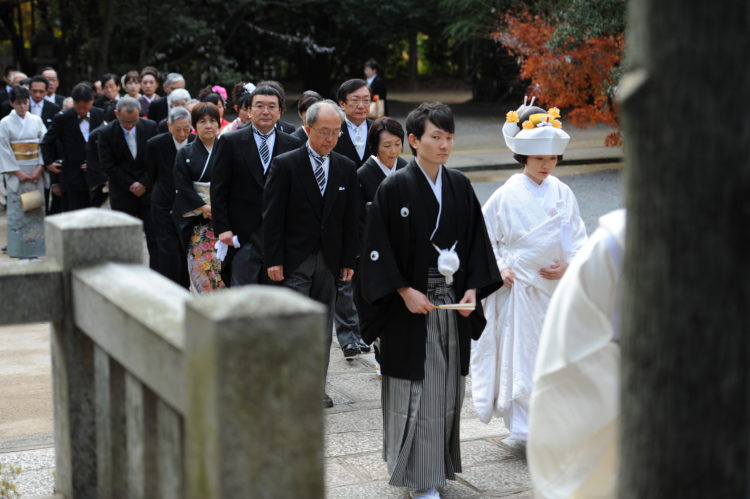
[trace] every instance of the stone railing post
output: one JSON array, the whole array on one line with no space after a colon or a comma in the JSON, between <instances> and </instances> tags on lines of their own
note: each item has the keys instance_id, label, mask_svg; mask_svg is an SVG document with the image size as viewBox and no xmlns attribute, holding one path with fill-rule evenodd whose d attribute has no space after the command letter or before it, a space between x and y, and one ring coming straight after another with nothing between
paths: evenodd
<instances>
[{"instance_id":1,"label":"stone railing post","mask_svg":"<svg viewBox=\"0 0 750 499\"><path fill-rule=\"evenodd\" d=\"M185 416L186 432L186 491L188 499L251 498L323 498L324 491L322 398L324 391L324 306L286 289L262 286L248 286L191 299L186 305L186 361L188 398Z\"/></svg>"},{"instance_id":2,"label":"stone railing post","mask_svg":"<svg viewBox=\"0 0 750 499\"><path fill-rule=\"evenodd\" d=\"M95 422L95 359L93 343L74 325L70 270L106 262L137 263L142 262L142 230L140 221L123 213L98 209L85 209L46 218L46 242L48 255L56 261L63 273L63 294L57 298L63 305L63 319L52 323L50 340L52 355L56 466L56 490L68 498L97 498L97 464Z\"/></svg>"}]
</instances>

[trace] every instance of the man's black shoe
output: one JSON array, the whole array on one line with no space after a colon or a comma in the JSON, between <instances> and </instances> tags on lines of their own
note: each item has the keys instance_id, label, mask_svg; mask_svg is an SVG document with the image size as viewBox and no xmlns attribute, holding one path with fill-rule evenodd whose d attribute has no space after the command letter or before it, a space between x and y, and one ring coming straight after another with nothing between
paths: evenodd
<instances>
[{"instance_id":1,"label":"man's black shoe","mask_svg":"<svg viewBox=\"0 0 750 499\"><path fill-rule=\"evenodd\" d=\"M343 351L344 357L348 359L353 358L360 354L360 348L355 344L349 344L343 347Z\"/></svg>"},{"instance_id":2,"label":"man's black shoe","mask_svg":"<svg viewBox=\"0 0 750 499\"><path fill-rule=\"evenodd\" d=\"M323 402L324 408L330 408L334 405L332 400L328 394L324 394L324 400Z\"/></svg>"},{"instance_id":3,"label":"man's black shoe","mask_svg":"<svg viewBox=\"0 0 750 499\"><path fill-rule=\"evenodd\" d=\"M359 338L357 342L357 344L359 348L362 353L369 353L371 349L371 348L363 339Z\"/></svg>"}]
</instances>

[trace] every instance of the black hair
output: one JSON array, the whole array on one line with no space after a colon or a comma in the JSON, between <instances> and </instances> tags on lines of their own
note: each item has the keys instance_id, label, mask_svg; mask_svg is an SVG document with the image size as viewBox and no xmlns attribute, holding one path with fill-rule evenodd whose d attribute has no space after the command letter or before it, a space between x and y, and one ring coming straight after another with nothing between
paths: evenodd
<instances>
[{"instance_id":1,"label":"black hair","mask_svg":"<svg viewBox=\"0 0 750 499\"><path fill-rule=\"evenodd\" d=\"M273 80L265 80L258 83L256 87L271 87L277 90L280 96L279 102L282 113L286 109L285 98L285 90L283 86L280 82Z\"/></svg>"},{"instance_id":2,"label":"black hair","mask_svg":"<svg viewBox=\"0 0 750 499\"><path fill-rule=\"evenodd\" d=\"M528 159L529 155L525 155L517 154L514 153L513 156L514 160L515 160L523 166L525 166ZM557 155L557 159L560 163L563 159L563 155Z\"/></svg>"},{"instance_id":3,"label":"black hair","mask_svg":"<svg viewBox=\"0 0 750 499\"><path fill-rule=\"evenodd\" d=\"M535 106L528 106L518 115L519 121L515 124L521 129L524 122L528 120L532 115L541 113L543 114L548 112L541 107Z\"/></svg>"},{"instance_id":4,"label":"black hair","mask_svg":"<svg viewBox=\"0 0 750 499\"><path fill-rule=\"evenodd\" d=\"M239 109L245 108L249 110L252 106L252 93L247 92L243 94L235 101L238 108Z\"/></svg>"},{"instance_id":5,"label":"black hair","mask_svg":"<svg viewBox=\"0 0 750 499\"><path fill-rule=\"evenodd\" d=\"M358 90L363 87L369 88L366 81L362 79L350 79L341 84L337 92L337 102L346 102L348 95Z\"/></svg>"},{"instance_id":6,"label":"black hair","mask_svg":"<svg viewBox=\"0 0 750 499\"><path fill-rule=\"evenodd\" d=\"M423 103L409 113L406 119L406 132L408 136L412 134L420 140L424 133L427 121L429 121L438 128L451 134L455 133L455 126L453 114L451 108L446 104L439 102L432 102L428 103ZM416 155L416 150L410 146L413 154Z\"/></svg>"},{"instance_id":7,"label":"black hair","mask_svg":"<svg viewBox=\"0 0 750 499\"><path fill-rule=\"evenodd\" d=\"M45 84L45 89L49 89L49 80L45 77L41 75L36 75L31 78L30 84L36 82L36 83L40 82Z\"/></svg>"},{"instance_id":8,"label":"black hair","mask_svg":"<svg viewBox=\"0 0 750 499\"><path fill-rule=\"evenodd\" d=\"M141 80L144 76L149 75L153 76L157 83L159 82L158 70L154 67L150 66L146 66L141 70L140 74Z\"/></svg>"},{"instance_id":9,"label":"black hair","mask_svg":"<svg viewBox=\"0 0 750 499\"><path fill-rule=\"evenodd\" d=\"M18 101L27 100L31 97L28 89L20 85L17 86L13 87L9 93L9 99L10 103Z\"/></svg>"},{"instance_id":10,"label":"black hair","mask_svg":"<svg viewBox=\"0 0 750 499\"><path fill-rule=\"evenodd\" d=\"M198 95L199 102L209 102L218 106L220 102L222 106L226 107L226 103L221 95L213 91L211 86L208 86L202 89L201 89Z\"/></svg>"},{"instance_id":11,"label":"black hair","mask_svg":"<svg viewBox=\"0 0 750 499\"><path fill-rule=\"evenodd\" d=\"M115 84L119 87L120 86L120 82L118 78L115 74L110 73L106 73L101 76L100 81L103 88L104 86L108 81L113 80Z\"/></svg>"},{"instance_id":12,"label":"black hair","mask_svg":"<svg viewBox=\"0 0 750 499\"><path fill-rule=\"evenodd\" d=\"M208 116L215 121L220 127L221 123L220 113L217 107L213 102L207 101L203 101L194 106L191 112L191 116L193 128L197 128L197 124L203 117Z\"/></svg>"},{"instance_id":13,"label":"black hair","mask_svg":"<svg viewBox=\"0 0 750 499\"><path fill-rule=\"evenodd\" d=\"M17 70L19 69L15 66L11 65L6 65L4 69L4 76L7 77L13 72L19 71Z\"/></svg>"},{"instance_id":14,"label":"black hair","mask_svg":"<svg viewBox=\"0 0 750 499\"><path fill-rule=\"evenodd\" d=\"M74 102L88 102L94 100L94 92L92 86L87 82L80 82L74 86L71 92L71 96Z\"/></svg>"},{"instance_id":15,"label":"black hair","mask_svg":"<svg viewBox=\"0 0 750 499\"><path fill-rule=\"evenodd\" d=\"M369 147L373 154L377 154L380 141L380 136L382 132L387 132L400 138L403 144L404 138L404 129L398 121L389 117L382 117L375 120L370 126L367 137Z\"/></svg>"},{"instance_id":16,"label":"black hair","mask_svg":"<svg viewBox=\"0 0 750 499\"><path fill-rule=\"evenodd\" d=\"M131 81L135 81L139 83L140 83L141 79L140 73L136 70L131 70L121 77L121 83L124 85Z\"/></svg>"},{"instance_id":17,"label":"black hair","mask_svg":"<svg viewBox=\"0 0 750 499\"><path fill-rule=\"evenodd\" d=\"M322 96L319 93L312 90L308 90L303 93L298 101L297 106L298 114L306 113L307 109L312 105L317 102L324 100Z\"/></svg>"},{"instance_id":18,"label":"black hair","mask_svg":"<svg viewBox=\"0 0 750 499\"><path fill-rule=\"evenodd\" d=\"M19 86L22 86L29 87L31 82L31 78L27 78L29 77L23 79L19 82Z\"/></svg>"},{"instance_id":19,"label":"black hair","mask_svg":"<svg viewBox=\"0 0 750 499\"><path fill-rule=\"evenodd\" d=\"M375 59L374 58L370 58L365 62L364 66L367 67L371 68L372 70L376 71L377 74L381 74L381 69L379 65Z\"/></svg>"},{"instance_id":20,"label":"black hair","mask_svg":"<svg viewBox=\"0 0 750 499\"><path fill-rule=\"evenodd\" d=\"M283 108L282 104L283 98L281 94L278 89L270 85L264 84L256 87L250 94L250 105L247 107L251 107L254 97L258 95L271 96L277 97L279 106L281 111Z\"/></svg>"}]
</instances>

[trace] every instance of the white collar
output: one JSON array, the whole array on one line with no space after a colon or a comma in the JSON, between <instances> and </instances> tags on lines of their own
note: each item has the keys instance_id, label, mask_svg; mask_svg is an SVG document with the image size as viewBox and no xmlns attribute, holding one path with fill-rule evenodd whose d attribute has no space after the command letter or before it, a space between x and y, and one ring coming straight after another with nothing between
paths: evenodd
<instances>
[{"instance_id":1,"label":"white collar","mask_svg":"<svg viewBox=\"0 0 750 499\"><path fill-rule=\"evenodd\" d=\"M373 155L371 156L378 165L386 177L387 177L392 174L396 171L396 167L398 163L398 159L397 159L392 168L387 167L384 163L381 162L377 156Z\"/></svg>"},{"instance_id":2,"label":"white collar","mask_svg":"<svg viewBox=\"0 0 750 499\"><path fill-rule=\"evenodd\" d=\"M360 125L356 125L351 121L347 118L345 118L345 121L348 127L354 130L355 130L359 129L363 127L366 129L367 120L365 119Z\"/></svg>"},{"instance_id":3,"label":"white collar","mask_svg":"<svg viewBox=\"0 0 750 499\"><path fill-rule=\"evenodd\" d=\"M368 86L371 86L372 84L372 83L377 76L377 73L372 76L366 79Z\"/></svg>"}]
</instances>

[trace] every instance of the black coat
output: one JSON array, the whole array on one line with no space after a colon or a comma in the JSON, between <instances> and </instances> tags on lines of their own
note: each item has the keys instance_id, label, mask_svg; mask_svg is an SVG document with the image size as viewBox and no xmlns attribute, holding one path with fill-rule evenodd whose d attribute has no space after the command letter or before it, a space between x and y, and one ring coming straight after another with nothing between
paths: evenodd
<instances>
[{"instance_id":1,"label":"black coat","mask_svg":"<svg viewBox=\"0 0 750 499\"><path fill-rule=\"evenodd\" d=\"M292 134L296 129L293 125L289 123L282 120L277 120L276 124L275 125L276 129L283 132L287 134Z\"/></svg>"},{"instance_id":2,"label":"black coat","mask_svg":"<svg viewBox=\"0 0 750 499\"><path fill-rule=\"evenodd\" d=\"M366 300L375 307L377 319L362 325L362 337L369 342L380 337L381 368L384 375L413 380L423 380L426 340L426 315L409 313L397 290L402 287L411 287L426 294L428 268L436 266L438 253L433 247L430 239L438 212L438 204L426 178L414 160L388 178L379 186L369 213L360 265L362 289ZM456 249L461 266L454 276L454 287L457 301L462 298L467 289L477 289L477 308L467 319L456 313L459 338L461 374L468 374L471 338L479 338L486 322L479 301L499 288L502 283L479 204L469 181L461 172L442 168L442 207L439 227L432 241L441 248L449 248L457 241Z\"/></svg>"},{"instance_id":3,"label":"black coat","mask_svg":"<svg viewBox=\"0 0 750 499\"><path fill-rule=\"evenodd\" d=\"M304 131L304 126L300 126L302 127L297 128L294 132L290 134L293 137L297 138L303 144L307 142L309 138L305 130Z\"/></svg>"},{"instance_id":4,"label":"black coat","mask_svg":"<svg viewBox=\"0 0 750 499\"><path fill-rule=\"evenodd\" d=\"M165 120L168 116L168 103L166 95L165 97L161 97L152 101L149 107L148 113L147 115L149 119L159 124L164 118Z\"/></svg>"},{"instance_id":5,"label":"black coat","mask_svg":"<svg viewBox=\"0 0 750 499\"><path fill-rule=\"evenodd\" d=\"M283 265L285 276L289 275L310 255L322 250L325 261L334 276L338 276L342 268L354 268L358 247L359 191L355 167L351 161L335 152L330 155L330 164L325 193L321 195L313 170L307 147L303 146L274 158L270 166L263 199L263 223L265 267Z\"/></svg>"},{"instance_id":6,"label":"black coat","mask_svg":"<svg viewBox=\"0 0 750 499\"><path fill-rule=\"evenodd\" d=\"M63 159L63 167L61 173L55 176L61 185L64 191L89 191L85 173L79 166L87 161L86 141L81 133L79 125L80 121L74 109L70 109L54 116L41 145L45 164L46 166L59 159ZM89 127L90 133L103 123L103 111L93 106L89 113Z\"/></svg>"},{"instance_id":7,"label":"black coat","mask_svg":"<svg viewBox=\"0 0 750 499\"><path fill-rule=\"evenodd\" d=\"M41 118L46 128L49 128L51 125L54 117L61 111L61 107L55 104L45 100L43 106L42 111Z\"/></svg>"},{"instance_id":8,"label":"black coat","mask_svg":"<svg viewBox=\"0 0 750 499\"><path fill-rule=\"evenodd\" d=\"M263 191L266 181L266 177L251 126L235 131L221 135L217 143L213 168L211 191L212 214L217 235L231 230L238 238L240 245L248 242L261 225L263 210ZM272 158L297 148L301 145L299 141L284 133L276 131Z\"/></svg>"},{"instance_id":9,"label":"black coat","mask_svg":"<svg viewBox=\"0 0 750 499\"><path fill-rule=\"evenodd\" d=\"M109 179L110 201L113 209L129 212L134 212L141 206L149 203L150 194L148 191L139 197L129 191L130 186L135 182L148 186L145 162L146 142L155 135L156 123L149 120L140 118L135 126L137 151L135 159L133 158L126 142L122 128L119 121L115 120L108 124L101 133L99 140L99 157L102 167Z\"/></svg>"},{"instance_id":10,"label":"black coat","mask_svg":"<svg viewBox=\"0 0 750 499\"><path fill-rule=\"evenodd\" d=\"M373 80L373 81L369 87L371 92L372 96L378 95L380 100L387 100L387 91L385 81L383 77L378 74Z\"/></svg>"},{"instance_id":11,"label":"black coat","mask_svg":"<svg viewBox=\"0 0 750 499\"><path fill-rule=\"evenodd\" d=\"M342 134L339 138L334 150L335 151L345 156L354 162L356 167L358 168L371 156L372 152L365 136L365 150L361 160L351 139L346 123L342 123ZM373 120L367 119L366 124L368 133L372 124Z\"/></svg>"},{"instance_id":12,"label":"black coat","mask_svg":"<svg viewBox=\"0 0 750 499\"><path fill-rule=\"evenodd\" d=\"M171 210L174 202L175 192L174 173L177 150L172 135L168 133L164 133L153 136L146 142L145 161L147 186L151 193L151 203L165 209ZM193 134L188 134L188 143L193 142L197 136Z\"/></svg>"},{"instance_id":13,"label":"black coat","mask_svg":"<svg viewBox=\"0 0 750 499\"><path fill-rule=\"evenodd\" d=\"M63 103L66 97L66 96L61 95L56 93L54 97L54 104L55 104L62 109Z\"/></svg>"},{"instance_id":14,"label":"black coat","mask_svg":"<svg viewBox=\"0 0 750 499\"><path fill-rule=\"evenodd\" d=\"M106 173L102 167L99 157L99 152L98 147L100 135L106 127L103 123L94 130L90 132L89 139L86 147L87 153L87 165L86 178L87 184L90 190L95 188L105 183L108 179Z\"/></svg>"},{"instance_id":15,"label":"black coat","mask_svg":"<svg viewBox=\"0 0 750 499\"><path fill-rule=\"evenodd\" d=\"M205 221L202 215L187 217L182 216L206 204L196 191L193 182L211 182L214 159L214 155L210 153L198 138L177 152L175 159L174 174L175 194L172 213L175 224L178 228L183 248L188 248L192 228L198 223ZM213 148L217 148L215 142Z\"/></svg>"}]
</instances>

